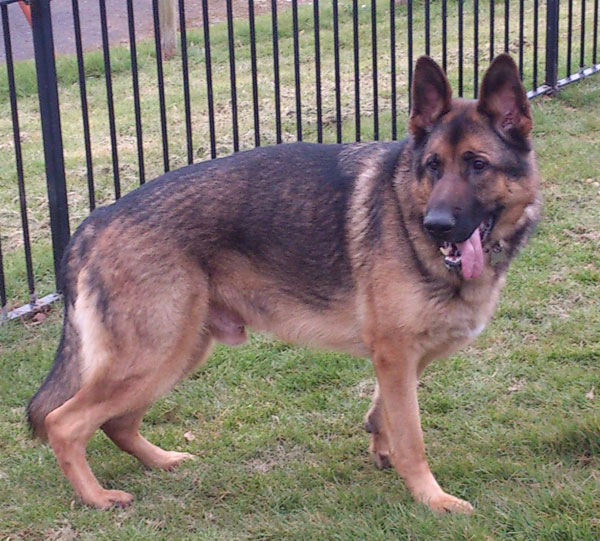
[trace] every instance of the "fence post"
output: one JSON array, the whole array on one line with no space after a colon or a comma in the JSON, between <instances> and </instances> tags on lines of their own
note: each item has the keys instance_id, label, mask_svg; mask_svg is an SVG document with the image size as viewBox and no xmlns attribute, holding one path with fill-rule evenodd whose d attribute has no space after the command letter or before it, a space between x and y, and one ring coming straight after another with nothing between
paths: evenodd
<instances>
[{"instance_id":1,"label":"fence post","mask_svg":"<svg viewBox=\"0 0 600 541\"><path fill-rule=\"evenodd\" d=\"M31 0L32 28L43 140L50 219L56 285L59 290L58 278L61 259L70 236L67 198L60 117L50 5L50 0Z\"/></svg>"},{"instance_id":2,"label":"fence post","mask_svg":"<svg viewBox=\"0 0 600 541\"><path fill-rule=\"evenodd\" d=\"M558 57L559 35L558 31L559 19L559 0L547 0L547 13L546 36L546 58L545 85L549 87L549 91L553 96L558 92Z\"/></svg>"}]
</instances>

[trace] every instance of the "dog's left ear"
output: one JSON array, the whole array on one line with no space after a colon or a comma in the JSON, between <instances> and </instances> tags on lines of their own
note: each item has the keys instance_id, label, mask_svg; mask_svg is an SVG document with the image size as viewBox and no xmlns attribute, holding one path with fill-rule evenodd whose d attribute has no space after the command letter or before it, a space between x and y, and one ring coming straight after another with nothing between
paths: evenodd
<instances>
[{"instance_id":1,"label":"dog's left ear","mask_svg":"<svg viewBox=\"0 0 600 541\"><path fill-rule=\"evenodd\" d=\"M516 64L508 54L502 54L495 58L485 74L481 87L477 110L490 118L495 128L505 137L510 140L527 140L532 128L532 118L528 99L524 88L520 80Z\"/></svg>"},{"instance_id":2,"label":"dog's left ear","mask_svg":"<svg viewBox=\"0 0 600 541\"><path fill-rule=\"evenodd\" d=\"M443 70L429 56L421 56L417 61L415 66L411 91L412 103L409 125L410 130L415 138L419 138L428 133L439 118L450 110L452 91Z\"/></svg>"}]
</instances>

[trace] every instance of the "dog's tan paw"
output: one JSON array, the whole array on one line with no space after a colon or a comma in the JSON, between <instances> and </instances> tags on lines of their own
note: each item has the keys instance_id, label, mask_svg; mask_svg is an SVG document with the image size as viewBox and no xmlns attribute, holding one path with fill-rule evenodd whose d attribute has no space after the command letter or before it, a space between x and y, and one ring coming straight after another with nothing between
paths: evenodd
<instances>
[{"instance_id":1,"label":"dog's tan paw","mask_svg":"<svg viewBox=\"0 0 600 541\"><path fill-rule=\"evenodd\" d=\"M108 509L116 507L128 507L133 501L134 497L130 494L126 492L118 490L104 490L103 490L93 495L93 497L84 499L84 503L99 509Z\"/></svg>"},{"instance_id":2,"label":"dog's tan paw","mask_svg":"<svg viewBox=\"0 0 600 541\"><path fill-rule=\"evenodd\" d=\"M196 457L192 454L185 452L165 451L163 456L161 456L160 461L155 465L158 467L167 471L170 471L177 467L181 462L188 460L194 460Z\"/></svg>"},{"instance_id":3,"label":"dog's tan paw","mask_svg":"<svg viewBox=\"0 0 600 541\"><path fill-rule=\"evenodd\" d=\"M443 513L448 512L468 514L472 513L474 509L470 503L446 493L442 492L442 493L431 498L426 503L435 513Z\"/></svg>"}]
</instances>

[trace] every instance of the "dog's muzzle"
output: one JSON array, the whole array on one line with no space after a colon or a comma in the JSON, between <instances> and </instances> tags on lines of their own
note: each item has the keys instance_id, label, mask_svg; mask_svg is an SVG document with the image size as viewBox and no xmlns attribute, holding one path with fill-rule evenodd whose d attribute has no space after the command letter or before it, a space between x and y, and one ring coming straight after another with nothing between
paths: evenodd
<instances>
[{"instance_id":1,"label":"dog's muzzle","mask_svg":"<svg viewBox=\"0 0 600 541\"><path fill-rule=\"evenodd\" d=\"M483 246L489 237L495 223L495 215L490 215L481 222L468 239L462 242L453 243L446 241L440 247L440 251L444 257L444 262L449 269L462 270L463 277L467 280L477 278L483 272L484 262L484 251Z\"/></svg>"},{"instance_id":2,"label":"dog's muzzle","mask_svg":"<svg viewBox=\"0 0 600 541\"><path fill-rule=\"evenodd\" d=\"M429 235L438 242L446 267L451 270L461 271L464 278L468 280L476 278L482 274L484 266L484 252L483 245L487 241L496 222L496 214L488 214L468 235L463 241L455 240L457 236L456 219L450 211L443 208L437 208L429 211L424 217L423 226Z\"/></svg>"}]
</instances>

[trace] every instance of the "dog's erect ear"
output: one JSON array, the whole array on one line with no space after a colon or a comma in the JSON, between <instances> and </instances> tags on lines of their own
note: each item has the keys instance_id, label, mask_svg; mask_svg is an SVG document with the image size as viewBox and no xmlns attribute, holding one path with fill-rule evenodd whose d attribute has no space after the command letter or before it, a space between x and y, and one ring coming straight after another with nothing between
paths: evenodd
<instances>
[{"instance_id":1,"label":"dog's erect ear","mask_svg":"<svg viewBox=\"0 0 600 541\"><path fill-rule=\"evenodd\" d=\"M527 139L532 129L532 121L529 103L525 90L520 80L518 70L512 58L507 54L502 54L495 58L485 74L481 87L477 111L490 117L495 128L507 139L517 141Z\"/></svg>"},{"instance_id":2,"label":"dog's erect ear","mask_svg":"<svg viewBox=\"0 0 600 541\"><path fill-rule=\"evenodd\" d=\"M430 57L422 56L417 60L414 72L411 92L412 98L412 103L409 127L414 137L418 138L430 131L437 119L450 110L452 90L443 71Z\"/></svg>"}]
</instances>

